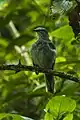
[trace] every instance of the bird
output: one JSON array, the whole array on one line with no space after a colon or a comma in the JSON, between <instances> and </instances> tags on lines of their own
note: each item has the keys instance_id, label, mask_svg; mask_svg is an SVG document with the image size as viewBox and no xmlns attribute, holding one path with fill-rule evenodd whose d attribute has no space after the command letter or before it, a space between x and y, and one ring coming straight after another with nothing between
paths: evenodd
<instances>
[{"instance_id":1,"label":"bird","mask_svg":"<svg viewBox=\"0 0 80 120\"><path fill-rule=\"evenodd\" d=\"M41 68L44 69L49 70L47 69L52 70L53 70L54 64L55 64L56 54L56 48L55 46L49 38L48 32L46 28L44 27L37 27L33 30L36 32L37 32L38 38L36 42L32 44L31 50L31 54L33 65ZM53 74L49 72L50 73L44 73L46 84L46 90L51 93L54 93L54 79Z\"/></svg>"}]
</instances>

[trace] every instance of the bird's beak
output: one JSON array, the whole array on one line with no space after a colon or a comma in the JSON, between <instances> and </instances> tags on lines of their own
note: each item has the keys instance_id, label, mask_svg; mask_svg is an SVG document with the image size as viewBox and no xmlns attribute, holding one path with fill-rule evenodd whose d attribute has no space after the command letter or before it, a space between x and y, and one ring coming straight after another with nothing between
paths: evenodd
<instances>
[{"instance_id":1,"label":"bird's beak","mask_svg":"<svg viewBox=\"0 0 80 120\"><path fill-rule=\"evenodd\" d=\"M40 31L36 28L32 31L36 32Z\"/></svg>"},{"instance_id":2,"label":"bird's beak","mask_svg":"<svg viewBox=\"0 0 80 120\"><path fill-rule=\"evenodd\" d=\"M34 32L36 32L36 29L33 29Z\"/></svg>"}]
</instances>

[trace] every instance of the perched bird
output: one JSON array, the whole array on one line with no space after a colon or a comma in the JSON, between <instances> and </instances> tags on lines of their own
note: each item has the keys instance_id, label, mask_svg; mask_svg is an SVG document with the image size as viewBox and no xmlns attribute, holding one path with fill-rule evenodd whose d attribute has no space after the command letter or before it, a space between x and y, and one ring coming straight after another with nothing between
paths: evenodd
<instances>
[{"instance_id":1,"label":"perched bird","mask_svg":"<svg viewBox=\"0 0 80 120\"><path fill-rule=\"evenodd\" d=\"M38 35L38 40L33 44L31 50L31 54L34 67L35 66L37 66L43 69L47 69L51 70L49 69L53 70L53 67L55 63L56 50L54 44L49 40L49 36L47 30L45 28L41 27L37 27L37 28L33 30L36 31ZM47 89L49 92L54 93L54 81L52 73L45 73L45 76Z\"/></svg>"}]
</instances>

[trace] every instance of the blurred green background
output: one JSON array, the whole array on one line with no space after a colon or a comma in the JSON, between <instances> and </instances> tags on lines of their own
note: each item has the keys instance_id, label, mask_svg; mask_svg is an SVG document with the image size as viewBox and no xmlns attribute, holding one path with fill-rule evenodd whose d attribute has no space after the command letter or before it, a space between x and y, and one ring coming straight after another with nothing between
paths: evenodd
<instances>
[{"instance_id":1,"label":"blurred green background","mask_svg":"<svg viewBox=\"0 0 80 120\"><path fill-rule=\"evenodd\" d=\"M72 74L70 75L75 75L76 77L80 77L80 40L80 35L78 34L76 39L72 28L69 24L69 17L70 13L77 5L76 1L74 0L67 1L65 0L53 0L55 1L49 0L0 0L0 65L3 64L18 64L19 60L21 60L21 63L25 65L32 65L31 57L30 55L30 51L31 45L37 40L36 35L33 31L34 28L38 26L42 26L46 27L49 33L50 39L54 42L56 46L57 52L55 67L54 69L57 71L62 71ZM0 113L15 113L32 118L36 120L38 120L43 119L43 118L45 114L44 109L50 97L50 96L45 90L45 82L43 74L36 75L35 73L28 71L22 71L15 74L15 71L11 71L5 70L7 71L0 71ZM77 103L76 111L75 112L75 116L80 113L80 96L79 98L80 92L80 88L79 83L75 83L75 82L64 79L58 78L60 77L55 77L55 92L57 92L56 96L59 95L64 95L69 96L74 99Z\"/></svg>"}]
</instances>

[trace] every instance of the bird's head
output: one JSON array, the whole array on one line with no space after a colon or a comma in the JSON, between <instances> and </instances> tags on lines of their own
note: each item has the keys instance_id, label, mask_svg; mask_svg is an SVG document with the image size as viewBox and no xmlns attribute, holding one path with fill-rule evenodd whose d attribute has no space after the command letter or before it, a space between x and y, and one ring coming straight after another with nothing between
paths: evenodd
<instances>
[{"instance_id":1,"label":"bird's head","mask_svg":"<svg viewBox=\"0 0 80 120\"><path fill-rule=\"evenodd\" d=\"M38 27L33 30L38 33L40 39L41 38L46 38L44 39L48 38L48 30L47 32L46 28L40 27Z\"/></svg>"}]
</instances>

